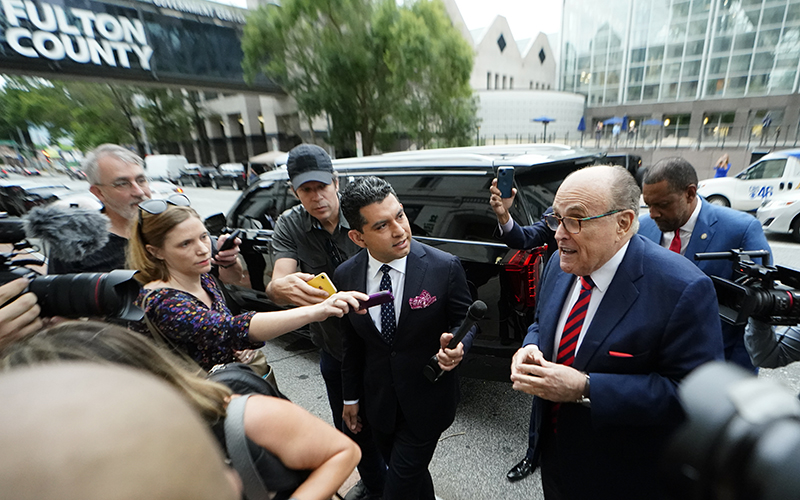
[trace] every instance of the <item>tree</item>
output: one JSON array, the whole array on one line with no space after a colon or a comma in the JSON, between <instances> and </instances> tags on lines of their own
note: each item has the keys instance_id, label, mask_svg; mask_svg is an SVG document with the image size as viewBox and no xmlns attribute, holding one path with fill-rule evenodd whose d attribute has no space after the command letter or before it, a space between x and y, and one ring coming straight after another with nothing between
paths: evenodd
<instances>
[{"instance_id":1,"label":"tree","mask_svg":"<svg viewBox=\"0 0 800 500\"><path fill-rule=\"evenodd\" d=\"M191 110L187 109L182 92L167 89L147 88L140 91L143 98L139 111L147 123L148 135L151 141L157 144L162 151L167 151L170 144L180 143L191 138L192 120Z\"/></svg>"},{"instance_id":2,"label":"tree","mask_svg":"<svg viewBox=\"0 0 800 500\"><path fill-rule=\"evenodd\" d=\"M406 133L426 145L436 133L453 145L471 137L474 122L475 108L468 82L472 66L472 50L451 24L439 0L419 0L410 6L399 7L395 0L285 0L281 6L265 5L250 14L242 40L244 73L251 82L260 71L280 85L296 100L301 114L308 119L327 113L332 122L334 144L339 148L351 144L356 131L361 132L365 153L370 155L379 133L392 132Z\"/></svg>"}]
</instances>

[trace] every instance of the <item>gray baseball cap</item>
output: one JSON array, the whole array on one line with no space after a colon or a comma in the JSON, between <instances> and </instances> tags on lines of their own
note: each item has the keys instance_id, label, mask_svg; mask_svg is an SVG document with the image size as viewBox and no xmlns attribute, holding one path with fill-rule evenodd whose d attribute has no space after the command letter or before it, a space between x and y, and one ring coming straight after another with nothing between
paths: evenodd
<instances>
[{"instance_id":1,"label":"gray baseball cap","mask_svg":"<svg viewBox=\"0 0 800 500\"><path fill-rule=\"evenodd\" d=\"M288 154L287 167L287 171L293 187L297 188L306 182L315 181L327 184L331 184L333 180L333 168L331 159L327 152L322 148L316 145L310 144L301 144L292 149Z\"/></svg>"}]
</instances>

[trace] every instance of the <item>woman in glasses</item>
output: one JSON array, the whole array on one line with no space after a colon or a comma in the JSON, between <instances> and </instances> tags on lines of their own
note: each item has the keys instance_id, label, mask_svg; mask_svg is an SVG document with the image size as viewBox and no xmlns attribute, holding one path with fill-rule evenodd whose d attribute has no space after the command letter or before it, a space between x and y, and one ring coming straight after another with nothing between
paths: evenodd
<instances>
[{"instance_id":1,"label":"woman in glasses","mask_svg":"<svg viewBox=\"0 0 800 500\"><path fill-rule=\"evenodd\" d=\"M183 368L179 360L140 335L117 326L96 322L67 322L27 337L11 346L0 361L0 371L45 363L84 362L118 365L148 372L164 380L178 390L202 417L226 450L224 424L229 402L236 398L226 386L197 376ZM330 499L354 469L360 458L360 450L354 442L330 425L290 402L279 398L251 394L245 404L244 430L248 441L248 448L255 459L262 453L251 445L257 445L278 458L283 465L269 469L275 476L266 478L266 488L276 494L275 499L293 498L322 500Z\"/></svg>"},{"instance_id":2,"label":"woman in glasses","mask_svg":"<svg viewBox=\"0 0 800 500\"><path fill-rule=\"evenodd\" d=\"M321 321L331 316L343 317L351 308L358 308L358 300L367 300L367 295L357 292L338 292L319 304L282 311L261 313L248 312L234 317L226 305L222 294L209 272L211 268L211 244L209 235L199 216L189 205L186 195L176 194L165 200L147 200L139 204L139 214L128 248L128 268L140 270L136 277L145 286L136 304L145 310L145 324L133 325L136 330L160 337L173 348L185 354L207 371L217 364L236 361L235 351L257 348L264 341L294 330L311 322Z\"/></svg>"}]
</instances>

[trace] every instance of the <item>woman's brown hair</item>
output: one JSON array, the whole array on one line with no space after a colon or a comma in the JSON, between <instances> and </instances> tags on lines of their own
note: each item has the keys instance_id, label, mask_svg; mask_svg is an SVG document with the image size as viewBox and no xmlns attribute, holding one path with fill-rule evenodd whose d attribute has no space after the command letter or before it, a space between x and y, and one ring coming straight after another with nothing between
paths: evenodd
<instances>
[{"instance_id":1,"label":"woman's brown hair","mask_svg":"<svg viewBox=\"0 0 800 500\"><path fill-rule=\"evenodd\" d=\"M187 370L180 359L153 344L150 340L139 334L115 325L91 321L70 321L31 335L9 346L0 362L0 368L7 370L16 367L56 362L85 361L103 364L117 364L143 370L163 379L181 392L206 421L212 424L225 415L225 408L232 392L226 386L200 377Z\"/></svg>"},{"instance_id":2,"label":"woman's brown hair","mask_svg":"<svg viewBox=\"0 0 800 500\"><path fill-rule=\"evenodd\" d=\"M158 259L147 250L146 245L162 248L168 234L173 228L191 217L195 217L201 220L196 211L189 207L169 205L163 213L153 215L139 209L140 216L135 223L128 246L127 255L127 267L140 271L134 276L140 283L144 284L154 281L168 281L170 277L169 271L163 261Z\"/></svg>"}]
</instances>

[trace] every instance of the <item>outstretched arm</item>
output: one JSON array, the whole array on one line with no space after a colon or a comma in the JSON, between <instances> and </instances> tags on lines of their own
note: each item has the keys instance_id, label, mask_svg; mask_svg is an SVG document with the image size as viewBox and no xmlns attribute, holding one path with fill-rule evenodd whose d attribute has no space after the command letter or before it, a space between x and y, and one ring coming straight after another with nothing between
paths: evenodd
<instances>
[{"instance_id":1,"label":"outstretched arm","mask_svg":"<svg viewBox=\"0 0 800 500\"><path fill-rule=\"evenodd\" d=\"M291 402L277 398L265 396L251 396L247 402L244 420L245 434L254 442L277 456L286 467L297 470L312 470L311 474L291 495L298 500L326 500L331 498L352 472L360 459L360 451L357 445L340 431Z\"/></svg>"}]
</instances>

